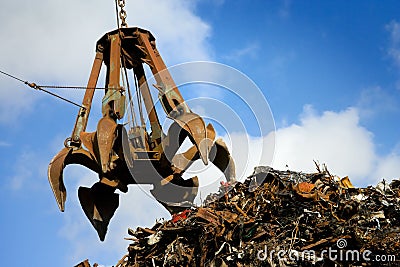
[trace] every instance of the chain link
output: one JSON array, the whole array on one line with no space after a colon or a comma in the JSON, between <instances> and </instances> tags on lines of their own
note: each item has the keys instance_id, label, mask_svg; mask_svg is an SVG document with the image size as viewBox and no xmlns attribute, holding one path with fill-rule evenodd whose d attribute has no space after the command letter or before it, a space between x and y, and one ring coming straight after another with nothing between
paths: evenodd
<instances>
[{"instance_id":1,"label":"chain link","mask_svg":"<svg viewBox=\"0 0 400 267\"><path fill-rule=\"evenodd\" d=\"M127 13L126 12L124 9L125 5L125 0L118 0L118 4L120 8L119 15L120 20L121 18L121 27L126 27L128 26L126 22Z\"/></svg>"}]
</instances>

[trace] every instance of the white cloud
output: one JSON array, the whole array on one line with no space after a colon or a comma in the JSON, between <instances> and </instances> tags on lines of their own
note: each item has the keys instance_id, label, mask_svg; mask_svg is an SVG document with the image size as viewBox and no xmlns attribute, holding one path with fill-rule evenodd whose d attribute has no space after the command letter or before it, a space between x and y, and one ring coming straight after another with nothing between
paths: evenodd
<instances>
[{"instance_id":1,"label":"white cloud","mask_svg":"<svg viewBox=\"0 0 400 267\"><path fill-rule=\"evenodd\" d=\"M244 133L235 133L223 137L229 147L236 162L238 178L243 179L252 173L254 166L263 165L268 165L281 170L288 168L295 171L310 172L315 172L316 170L313 160L326 164L331 173L341 177L349 176L355 185L363 187L369 184L374 184L382 178L389 180L400 177L400 155L395 147L389 155L378 155L372 132L360 125L360 111L356 108L351 108L337 112L327 111L320 114L314 110L312 106L306 105L298 123L278 128L276 132L264 137L251 137ZM200 174L200 183L211 184L215 189L222 177L218 170L210 168L209 173ZM214 183L206 177L216 177ZM206 193L212 190L205 188ZM274 147L274 137L276 142ZM274 157L272 162L272 152Z\"/></svg>"},{"instance_id":2,"label":"white cloud","mask_svg":"<svg viewBox=\"0 0 400 267\"><path fill-rule=\"evenodd\" d=\"M33 2L24 0L17 3L1 1L0 8L0 35L4 36L0 53L0 69L26 80L43 85L49 84L64 85L85 85L88 77L93 60L96 41L105 33L115 28L116 24L114 1L81 1L75 0L66 2L62 0ZM149 30L155 35L160 53L164 58L168 66L185 61L211 59L212 53L207 40L211 33L211 27L194 14L195 3L181 0L165 1L141 1L127 2L126 10L128 15L127 21L130 26L140 26ZM0 111L0 124L14 120L21 114L30 112L34 104L42 93L31 91L22 84L18 84L3 75L0 79L0 98L9 100L1 104Z\"/></svg>"},{"instance_id":3,"label":"white cloud","mask_svg":"<svg viewBox=\"0 0 400 267\"><path fill-rule=\"evenodd\" d=\"M386 181L390 181L392 179L399 179L400 177L400 155L394 152L390 153L390 154L379 159L379 163L376 168L372 175L373 175L375 182L385 179Z\"/></svg>"},{"instance_id":4,"label":"white cloud","mask_svg":"<svg viewBox=\"0 0 400 267\"><path fill-rule=\"evenodd\" d=\"M208 40L211 34L211 27L194 14L195 7L194 2L181 0L163 1L152 0L150 1L143 0L136 1L134 5L127 6L128 18L131 22L151 31L155 36L161 55L165 58L167 67L184 61L201 60L208 60L212 58L212 54Z\"/></svg>"},{"instance_id":5,"label":"white cloud","mask_svg":"<svg viewBox=\"0 0 400 267\"><path fill-rule=\"evenodd\" d=\"M317 160L321 163L326 163L332 172L341 176L348 175L352 178L358 180L368 176L373 169L376 158L375 154L372 134L359 124L359 115L357 110L353 108L338 112L326 111L320 115L316 114L310 107L306 107L299 124L294 124L282 129L278 129L276 135L277 144L274 162L274 166L281 169L288 165L290 169L308 172L315 171L313 160Z\"/></svg>"},{"instance_id":6,"label":"white cloud","mask_svg":"<svg viewBox=\"0 0 400 267\"><path fill-rule=\"evenodd\" d=\"M312 108L306 106L299 124L294 124L277 130L276 135L276 150L273 167L280 169L284 169L287 164L290 169L305 172L315 172L314 159L322 163L326 163L330 171L334 174L341 176L349 176L355 185L360 186L365 186L368 184L374 184L382 178L389 180L399 177L400 173L399 155L395 150L389 155L378 155L376 151L376 146L374 143L373 134L360 124L360 113L358 109L352 108L338 112L326 111L321 114L317 114Z\"/></svg>"}]
</instances>

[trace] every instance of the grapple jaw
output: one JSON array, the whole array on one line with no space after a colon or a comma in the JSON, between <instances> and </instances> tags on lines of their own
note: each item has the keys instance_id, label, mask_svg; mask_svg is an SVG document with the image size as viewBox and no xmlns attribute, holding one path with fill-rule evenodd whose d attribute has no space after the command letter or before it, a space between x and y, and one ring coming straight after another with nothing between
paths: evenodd
<instances>
[{"instance_id":1,"label":"grapple jaw","mask_svg":"<svg viewBox=\"0 0 400 267\"><path fill-rule=\"evenodd\" d=\"M99 182L94 184L91 188L83 187L79 187L78 191L78 195L81 206L85 214L97 232L99 237L101 241L104 241L107 231L109 223L119 205L119 198L118 194L114 193L115 189Z\"/></svg>"},{"instance_id":2,"label":"grapple jaw","mask_svg":"<svg viewBox=\"0 0 400 267\"><path fill-rule=\"evenodd\" d=\"M171 214L179 212L193 205L194 200L197 195L198 191L199 183L198 178L199 177L195 176L189 179L184 179L178 174L174 174L162 180L160 184L155 184L154 189L150 191L152 195L156 198L158 202L164 206Z\"/></svg>"},{"instance_id":3,"label":"grapple jaw","mask_svg":"<svg viewBox=\"0 0 400 267\"><path fill-rule=\"evenodd\" d=\"M63 179L63 171L66 165L65 160L70 153L72 152L72 148L63 148L51 161L48 167L48 179L60 211L64 212L65 208L66 194L66 190Z\"/></svg>"},{"instance_id":4,"label":"grapple jaw","mask_svg":"<svg viewBox=\"0 0 400 267\"><path fill-rule=\"evenodd\" d=\"M92 188L80 187L78 191L78 195L82 209L97 232L101 241L103 241L105 237L109 223L119 205L118 194L113 193L119 184L103 177L100 182L95 183ZM63 212L65 209L66 196L67 196L66 188L63 179L63 172L65 167L70 164L80 164L102 175L102 166L91 153L81 148L77 149L72 147L65 147L51 161L48 168L48 179L56 200L59 209ZM110 185L106 184L105 180L112 184Z\"/></svg>"},{"instance_id":5,"label":"grapple jaw","mask_svg":"<svg viewBox=\"0 0 400 267\"><path fill-rule=\"evenodd\" d=\"M81 148L77 149L72 147L65 147L52 159L48 167L48 179L57 203L59 208L62 213L65 209L65 203L67 194L63 178L63 172L65 167L70 164L80 164L94 171L95 172L99 173L99 166L93 156L87 151Z\"/></svg>"},{"instance_id":6,"label":"grapple jaw","mask_svg":"<svg viewBox=\"0 0 400 267\"><path fill-rule=\"evenodd\" d=\"M205 165L208 165L209 154L211 147L209 142L207 142L207 131L204 120L198 115L195 113L191 112L189 113L184 113L177 117L172 118L180 127L186 131L189 137L192 142L196 147L199 153L201 159Z\"/></svg>"}]
</instances>

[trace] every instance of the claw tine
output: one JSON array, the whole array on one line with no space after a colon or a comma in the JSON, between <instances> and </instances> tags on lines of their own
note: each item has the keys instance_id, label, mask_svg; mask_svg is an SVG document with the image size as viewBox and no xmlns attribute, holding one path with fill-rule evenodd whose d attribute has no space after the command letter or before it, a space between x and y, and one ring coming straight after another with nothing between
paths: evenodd
<instances>
[{"instance_id":1,"label":"claw tine","mask_svg":"<svg viewBox=\"0 0 400 267\"><path fill-rule=\"evenodd\" d=\"M206 128L205 123L201 117L195 113L191 112L192 113L186 113L174 119L180 126L187 131L192 141L199 151L200 157L205 165L208 165L208 160L210 148L210 144L207 140L207 132Z\"/></svg>"},{"instance_id":2,"label":"claw tine","mask_svg":"<svg viewBox=\"0 0 400 267\"><path fill-rule=\"evenodd\" d=\"M65 207L66 195L66 189L63 180L63 170L65 166L65 160L72 150L72 148L63 148L51 161L48 167L48 179L60 211L64 211Z\"/></svg>"}]
</instances>

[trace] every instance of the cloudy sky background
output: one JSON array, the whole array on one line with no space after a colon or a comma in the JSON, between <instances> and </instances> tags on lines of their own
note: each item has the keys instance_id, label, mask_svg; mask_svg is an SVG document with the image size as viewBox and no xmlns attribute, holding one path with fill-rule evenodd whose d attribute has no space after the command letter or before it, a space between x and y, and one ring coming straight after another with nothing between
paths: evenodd
<instances>
[{"instance_id":1,"label":"cloudy sky background","mask_svg":"<svg viewBox=\"0 0 400 267\"><path fill-rule=\"evenodd\" d=\"M342 177L348 175L353 183L359 186L374 184L382 178L389 180L400 177L400 126L397 122L400 114L400 6L397 1L331 1L251 1L193 1L173 0L127 1L128 25L149 29L156 38L159 50L168 66L191 61L208 60L219 62L237 69L253 80L267 99L276 123L274 161L270 163L270 152L264 157L260 157L260 149L269 150L272 145L271 136L250 136L245 132L222 133L232 145L246 141L245 150L233 147L233 154L240 163L245 156L250 171L257 164L268 164L277 168L311 172L315 170L313 159L327 164L330 171ZM157 218L169 218L169 214L140 188L130 187L129 193L121 196L121 205L110 225L106 241L101 243L80 208L76 193L79 185L89 186L97 180L96 175L79 166L70 166L64 171L68 195L65 214L59 212L47 180L47 166L52 157L61 149L64 140L71 132L77 113L76 107L29 88L14 80L0 76L0 168L2 179L0 199L2 248L1 263L16 266L71 266L87 258L107 266L114 264L122 257L129 242L125 240L127 227L151 226ZM28 81L51 85L85 85L93 62L95 43L104 33L115 28L115 9L113 1L23 1L16 3L5 1L0 3L1 36L0 69ZM56 91L66 97L80 103L83 91ZM99 114L99 107L94 107L88 130L94 130ZM207 97L204 92L183 91L184 95L195 97ZM193 109L208 116L213 115L198 104ZM217 94L212 97L229 103L229 97ZM102 96L98 92L94 106Z\"/></svg>"}]
</instances>

